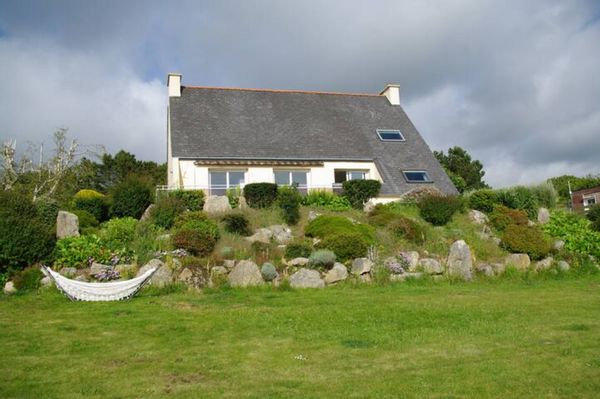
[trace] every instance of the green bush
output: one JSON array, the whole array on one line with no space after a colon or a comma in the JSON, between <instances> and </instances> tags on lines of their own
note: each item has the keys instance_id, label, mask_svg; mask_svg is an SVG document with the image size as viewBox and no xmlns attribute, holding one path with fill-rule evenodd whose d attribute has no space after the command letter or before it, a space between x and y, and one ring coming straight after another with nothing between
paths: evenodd
<instances>
[{"instance_id":1,"label":"green bush","mask_svg":"<svg viewBox=\"0 0 600 399\"><path fill-rule=\"evenodd\" d=\"M349 180L343 183L343 194L355 209L362 209L363 205L370 199L378 196L382 184L376 180Z\"/></svg>"},{"instance_id":2,"label":"green bush","mask_svg":"<svg viewBox=\"0 0 600 399\"><path fill-rule=\"evenodd\" d=\"M189 211L181 214L176 217L174 224L175 227L180 227L190 222L204 221L208 219L208 215L202 211Z\"/></svg>"},{"instance_id":3,"label":"green bush","mask_svg":"<svg viewBox=\"0 0 600 399\"><path fill-rule=\"evenodd\" d=\"M455 196L443 196L429 195L421 198L417 204L422 218L433 225L440 226L446 225L452 218L455 213L461 211L463 207L463 204L460 198Z\"/></svg>"},{"instance_id":4,"label":"green bush","mask_svg":"<svg viewBox=\"0 0 600 399\"><path fill-rule=\"evenodd\" d=\"M287 245L285 251L284 257L289 260L296 258L302 257L304 258L308 258L312 252L312 246L309 242L303 241L298 242L293 242Z\"/></svg>"},{"instance_id":5,"label":"green bush","mask_svg":"<svg viewBox=\"0 0 600 399\"><path fill-rule=\"evenodd\" d=\"M498 198L496 192L490 189L483 189L473 192L469 197L469 208L477 210L487 213L493 212L495 204L498 204Z\"/></svg>"},{"instance_id":6,"label":"green bush","mask_svg":"<svg viewBox=\"0 0 600 399\"><path fill-rule=\"evenodd\" d=\"M261 274L262 276L265 281L272 281L276 279L278 275L277 271L273 265L274 264L268 263L264 263L261 268Z\"/></svg>"},{"instance_id":7,"label":"green bush","mask_svg":"<svg viewBox=\"0 0 600 399\"><path fill-rule=\"evenodd\" d=\"M543 232L536 226L532 226L511 224L507 227L502 236L502 246L507 250L514 253L527 253L531 259L537 260L546 257L550 252L552 248L551 242L545 237Z\"/></svg>"},{"instance_id":8,"label":"green bush","mask_svg":"<svg viewBox=\"0 0 600 399\"><path fill-rule=\"evenodd\" d=\"M152 201L152 187L144 180L134 177L129 177L122 182L116 185L112 193L112 205L110 211L112 217L131 217L139 219Z\"/></svg>"},{"instance_id":9,"label":"green bush","mask_svg":"<svg viewBox=\"0 0 600 399\"><path fill-rule=\"evenodd\" d=\"M368 243L371 244L375 242L375 229L371 226L359 223L356 223L343 216L325 215L321 215L310 222L305 229L305 235L311 237L326 238L330 236L334 236L346 233L357 233L363 236Z\"/></svg>"},{"instance_id":10,"label":"green bush","mask_svg":"<svg viewBox=\"0 0 600 399\"><path fill-rule=\"evenodd\" d=\"M86 211L93 215L95 219L101 222L107 219L108 215L108 202L106 196L94 190L88 189L78 191L73 198L73 207L78 210Z\"/></svg>"},{"instance_id":11,"label":"green bush","mask_svg":"<svg viewBox=\"0 0 600 399\"><path fill-rule=\"evenodd\" d=\"M18 273L13 277L13 282L16 289L20 291L24 291L35 290L39 288L41 284L41 281L44 275L40 268L35 266L31 266L26 268Z\"/></svg>"},{"instance_id":12,"label":"green bush","mask_svg":"<svg viewBox=\"0 0 600 399\"><path fill-rule=\"evenodd\" d=\"M350 232L346 233L342 233L328 236L318 243L317 247L330 250L334 252L338 260L342 262L366 256L367 254L370 243L363 234L355 232Z\"/></svg>"},{"instance_id":13,"label":"green bush","mask_svg":"<svg viewBox=\"0 0 600 399\"><path fill-rule=\"evenodd\" d=\"M80 231L84 231L85 229L99 227L99 221L95 218L93 214L85 210L74 210L72 213L78 217L79 229Z\"/></svg>"},{"instance_id":14,"label":"green bush","mask_svg":"<svg viewBox=\"0 0 600 399\"><path fill-rule=\"evenodd\" d=\"M387 225L393 221L399 215L390 206L382 204L378 204L368 213L368 220L370 224L381 227Z\"/></svg>"},{"instance_id":15,"label":"green bush","mask_svg":"<svg viewBox=\"0 0 600 399\"><path fill-rule=\"evenodd\" d=\"M126 248L130 248L132 243L136 239L136 235L138 220L130 217L123 218L114 218L104 223L99 234L103 244L109 248L114 250Z\"/></svg>"},{"instance_id":16,"label":"green bush","mask_svg":"<svg viewBox=\"0 0 600 399\"><path fill-rule=\"evenodd\" d=\"M332 267L336 260L336 254L330 250L323 249L313 252L309 257L309 265L314 268L323 269L328 269Z\"/></svg>"},{"instance_id":17,"label":"green bush","mask_svg":"<svg viewBox=\"0 0 600 399\"><path fill-rule=\"evenodd\" d=\"M249 236L253 233L250 228L250 224L247 218L244 214L238 213L231 213L233 214L228 214L222 217L221 221L222 220L224 224L225 231L234 234L238 234L242 236Z\"/></svg>"},{"instance_id":18,"label":"green bush","mask_svg":"<svg viewBox=\"0 0 600 399\"><path fill-rule=\"evenodd\" d=\"M240 188L236 186L237 187L230 188L226 190L226 194L228 198L229 203L233 210L239 206L239 204L241 194L241 190Z\"/></svg>"},{"instance_id":19,"label":"green bush","mask_svg":"<svg viewBox=\"0 0 600 399\"><path fill-rule=\"evenodd\" d=\"M281 209L283 218L286 223L290 225L296 225L300 219L300 207L301 197L296 188L294 187L282 187L278 189L278 195L277 199L278 205Z\"/></svg>"},{"instance_id":20,"label":"green bush","mask_svg":"<svg viewBox=\"0 0 600 399\"><path fill-rule=\"evenodd\" d=\"M156 225L165 229L170 229L173 225L177 216L185 212L186 210L186 206L183 201L175 196L167 196L159 199L150 211L150 219Z\"/></svg>"},{"instance_id":21,"label":"green bush","mask_svg":"<svg viewBox=\"0 0 600 399\"><path fill-rule=\"evenodd\" d=\"M518 225L527 225L529 221L528 216L526 212L522 210L509 208L503 205L497 205L494 210L490 215L489 219L491 224L496 230L500 231L504 231L508 226L513 224Z\"/></svg>"},{"instance_id":22,"label":"green bush","mask_svg":"<svg viewBox=\"0 0 600 399\"><path fill-rule=\"evenodd\" d=\"M208 256L213 250L220 236L217 224L213 220L207 219L190 219L182 223L174 232L172 236L172 242L175 248L182 248L196 256ZM200 212L192 212L197 215Z\"/></svg>"},{"instance_id":23,"label":"green bush","mask_svg":"<svg viewBox=\"0 0 600 399\"><path fill-rule=\"evenodd\" d=\"M36 205L38 215L46 225L51 226L55 226L59 209L58 202L52 199L44 198L39 200L35 202L35 207Z\"/></svg>"},{"instance_id":24,"label":"green bush","mask_svg":"<svg viewBox=\"0 0 600 399\"><path fill-rule=\"evenodd\" d=\"M55 241L54 225L46 224L29 197L13 191L0 191L0 274L9 269L19 269L37 262L49 260L53 250Z\"/></svg>"},{"instance_id":25,"label":"green bush","mask_svg":"<svg viewBox=\"0 0 600 399\"><path fill-rule=\"evenodd\" d=\"M201 190L176 190L170 192L169 196L180 200L183 204L186 209L190 211L201 211L203 208L205 200L205 193Z\"/></svg>"},{"instance_id":26,"label":"green bush","mask_svg":"<svg viewBox=\"0 0 600 399\"><path fill-rule=\"evenodd\" d=\"M138 222L135 233L135 239L128 245L136 256L138 264L143 265L153 258L154 252L170 249L170 240L158 239L164 234L164 230L150 222L149 220Z\"/></svg>"},{"instance_id":27,"label":"green bush","mask_svg":"<svg viewBox=\"0 0 600 399\"><path fill-rule=\"evenodd\" d=\"M420 224L414 220L406 217L398 216L390 223L389 227L396 237L405 239L418 245L422 245L425 241L426 236L425 233L425 228Z\"/></svg>"},{"instance_id":28,"label":"green bush","mask_svg":"<svg viewBox=\"0 0 600 399\"><path fill-rule=\"evenodd\" d=\"M555 238L565 241L565 249L572 252L584 255L592 255L600 259L600 232L593 231L590 226L588 221L584 218L576 214L562 211L556 211L551 214L550 221L543 226L543 230Z\"/></svg>"},{"instance_id":29,"label":"green bush","mask_svg":"<svg viewBox=\"0 0 600 399\"><path fill-rule=\"evenodd\" d=\"M529 187L530 191L536 199L539 206L543 206L549 209L555 207L558 201L558 193L551 182L548 181L543 183Z\"/></svg>"},{"instance_id":30,"label":"green bush","mask_svg":"<svg viewBox=\"0 0 600 399\"><path fill-rule=\"evenodd\" d=\"M57 241L55 251L55 264L61 267L74 267L83 268L87 267L90 259L92 259L99 263L106 264L110 263L113 254L102 242L95 234L75 237L68 237Z\"/></svg>"},{"instance_id":31,"label":"green bush","mask_svg":"<svg viewBox=\"0 0 600 399\"><path fill-rule=\"evenodd\" d=\"M277 184L271 183L252 183L244 186L243 191L244 196L248 205L253 208L266 208L272 206L275 201L276 201L278 188Z\"/></svg>"},{"instance_id":32,"label":"green bush","mask_svg":"<svg viewBox=\"0 0 600 399\"><path fill-rule=\"evenodd\" d=\"M352 207L350 203L346 197L340 196L334 193L326 191L315 190L309 192L301 198L301 204L304 206L314 206L323 207L329 210L334 211L345 211L351 209Z\"/></svg>"},{"instance_id":33,"label":"green bush","mask_svg":"<svg viewBox=\"0 0 600 399\"><path fill-rule=\"evenodd\" d=\"M523 186L514 187L497 191L499 203L513 209L519 209L525 211L532 220L537 218L537 214L539 206L536 196L533 193L531 189Z\"/></svg>"},{"instance_id":34,"label":"green bush","mask_svg":"<svg viewBox=\"0 0 600 399\"><path fill-rule=\"evenodd\" d=\"M598 232L600 232L600 204L597 204L589 208L587 215L586 215L588 219L591 222L590 227L594 230Z\"/></svg>"}]
</instances>

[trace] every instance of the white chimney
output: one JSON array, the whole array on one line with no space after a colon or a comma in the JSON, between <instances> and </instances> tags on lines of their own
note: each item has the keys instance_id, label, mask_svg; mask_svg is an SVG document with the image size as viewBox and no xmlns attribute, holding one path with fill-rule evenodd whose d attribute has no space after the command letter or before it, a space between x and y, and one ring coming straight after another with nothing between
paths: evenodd
<instances>
[{"instance_id":1,"label":"white chimney","mask_svg":"<svg viewBox=\"0 0 600 399\"><path fill-rule=\"evenodd\" d=\"M387 84L383 91L379 94L386 96L391 105L400 105L400 86L396 84Z\"/></svg>"},{"instance_id":2,"label":"white chimney","mask_svg":"<svg viewBox=\"0 0 600 399\"><path fill-rule=\"evenodd\" d=\"M181 79L182 75L178 73L169 73L167 79L168 93L169 97L180 97L181 95Z\"/></svg>"}]
</instances>

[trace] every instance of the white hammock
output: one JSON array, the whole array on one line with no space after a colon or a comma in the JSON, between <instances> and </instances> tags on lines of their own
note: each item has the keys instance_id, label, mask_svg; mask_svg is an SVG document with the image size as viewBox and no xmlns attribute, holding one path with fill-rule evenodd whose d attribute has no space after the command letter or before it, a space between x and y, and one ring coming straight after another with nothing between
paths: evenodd
<instances>
[{"instance_id":1,"label":"white hammock","mask_svg":"<svg viewBox=\"0 0 600 399\"><path fill-rule=\"evenodd\" d=\"M112 282L98 283L94 283L82 282L66 278L48 267L42 265L42 271L53 280L57 288L62 292L70 299L76 301L115 301L127 299L136 294L150 279L157 269L157 268L150 269L140 276L129 280Z\"/></svg>"}]
</instances>

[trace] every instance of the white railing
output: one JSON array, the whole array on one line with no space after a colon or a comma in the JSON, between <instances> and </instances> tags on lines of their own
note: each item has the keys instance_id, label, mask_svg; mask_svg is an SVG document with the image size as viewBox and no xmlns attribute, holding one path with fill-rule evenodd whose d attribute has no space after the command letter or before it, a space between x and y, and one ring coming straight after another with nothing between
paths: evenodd
<instances>
[{"instance_id":1,"label":"white railing","mask_svg":"<svg viewBox=\"0 0 600 399\"><path fill-rule=\"evenodd\" d=\"M158 185L156 188L157 195L160 192L165 192L179 190L203 190L207 196L212 195L226 195L227 191L236 189L243 190L244 185L229 187L226 185L190 185L178 186ZM325 191L342 192L342 183L334 183L330 185L298 185L297 188L299 192L304 194L313 191Z\"/></svg>"}]
</instances>

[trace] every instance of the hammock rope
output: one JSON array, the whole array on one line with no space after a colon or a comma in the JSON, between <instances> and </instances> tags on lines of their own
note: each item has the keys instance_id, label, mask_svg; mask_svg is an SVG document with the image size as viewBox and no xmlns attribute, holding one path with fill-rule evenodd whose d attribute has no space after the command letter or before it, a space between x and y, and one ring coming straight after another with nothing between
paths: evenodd
<instances>
[{"instance_id":1,"label":"hammock rope","mask_svg":"<svg viewBox=\"0 0 600 399\"><path fill-rule=\"evenodd\" d=\"M53 280L57 288L72 301L116 301L129 299L135 295L151 278L159 268L151 268L140 276L129 280L112 282L96 283L83 282L66 278L53 270L46 266L42 266L42 271Z\"/></svg>"}]
</instances>

